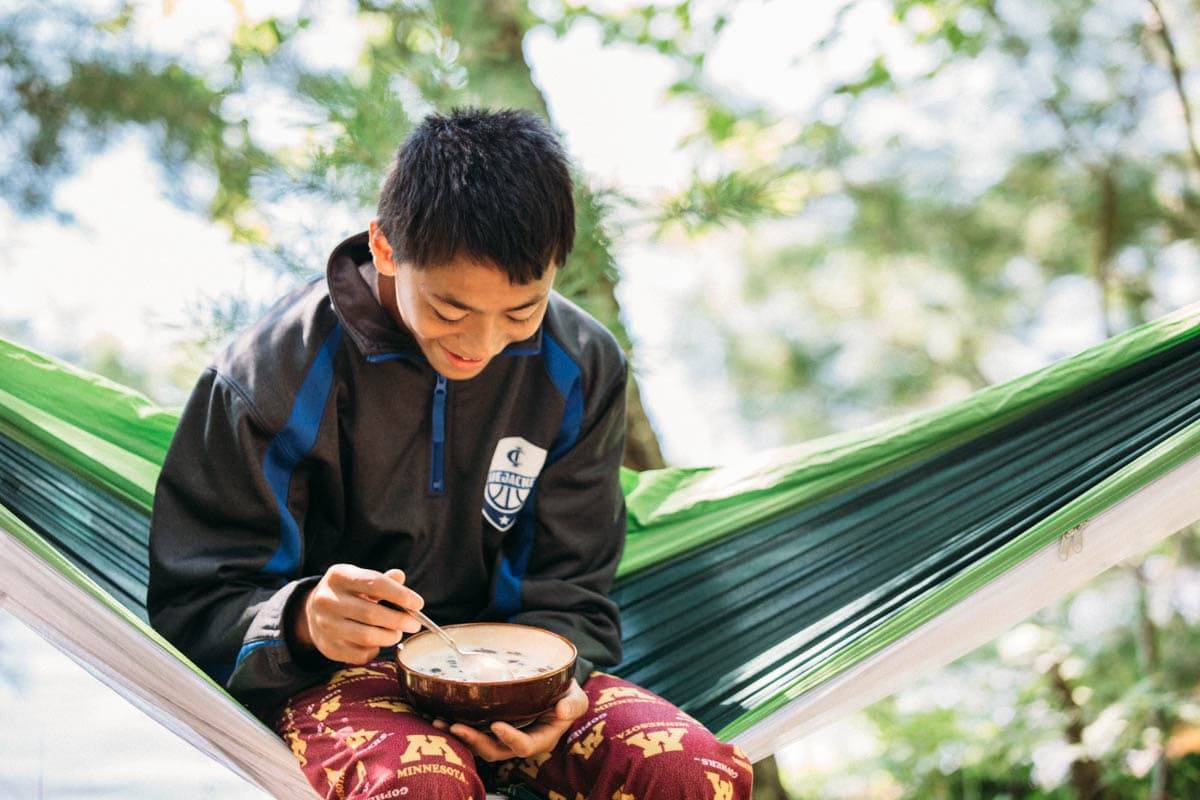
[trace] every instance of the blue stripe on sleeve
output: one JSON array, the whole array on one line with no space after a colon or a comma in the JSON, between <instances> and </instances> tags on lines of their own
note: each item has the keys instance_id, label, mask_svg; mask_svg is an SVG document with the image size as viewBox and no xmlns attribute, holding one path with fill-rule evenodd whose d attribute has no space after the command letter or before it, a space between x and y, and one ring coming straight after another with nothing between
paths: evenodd
<instances>
[{"instance_id":1,"label":"blue stripe on sleeve","mask_svg":"<svg viewBox=\"0 0 1200 800\"><path fill-rule=\"evenodd\" d=\"M546 464L551 464L571 449L578 437L583 415L583 400L580 368L553 337L546 333L543 337L543 346L547 369L553 382L566 401L564 412L559 431L551 447Z\"/></svg>"},{"instance_id":2,"label":"blue stripe on sleeve","mask_svg":"<svg viewBox=\"0 0 1200 800\"><path fill-rule=\"evenodd\" d=\"M519 512L514 534L506 537L503 557L495 581L494 608L510 619L521 610L521 583L529 564L537 528L536 517L537 485L535 484L526 502ZM546 333L542 337L544 360L552 381L566 402L559 430L551 446L546 465L553 463L572 448L578 439L583 417L583 400L580 368L553 337Z\"/></svg>"},{"instance_id":3,"label":"blue stripe on sleeve","mask_svg":"<svg viewBox=\"0 0 1200 800\"><path fill-rule=\"evenodd\" d=\"M505 539L505 550L495 582L495 609L511 621L511 617L521 610L521 586L522 578L527 570L536 532L536 516L537 488L535 483L526 502L519 512L512 533Z\"/></svg>"},{"instance_id":4,"label":"blue stripe on sleeve","mask_svg":"<svg viewBox=\"0 0 1200 800\"><path fill-rule=\"evenodd\" d=\"M260 639L244 644L237 655L234 666L235 670L250 653L259 648L264 646L281 645L285 641L281 639Z\"/></svg>"},{"instance_id":5,"label":"blue stripe on sleeve","mask_svg":"<svg viewBox=\"0 0 1200 800\"><path fill-rule=\"evenodd\" d=\"M496 611L503 616L509 619L519 611L521 606L521 579L514 571L514 567L507 547L505 554L501 560L495 582L494 600L493 605ZM519 521L515 527L516 538L523 539L525 535L524 525Z\"/></svg>"},{"instance_id":6,"label":"blue stripe on sleeve","mask_svg":"<svg viewBox=\"0 0 1200 800\"><path fill-rule=\"evenodd\" d=\"M319 426L332 386L334 357L341 342L342 328L340 321L327 336L302 383L285 426L269 443L264 460L264 473L279 507L281 537L280 544L265 565L264 571L271 574L296 576L300 568L301 534L298 524L288 506L288 496L291 479L301 459L309 453L316 441Z\"/></svg>"}]
</instances>

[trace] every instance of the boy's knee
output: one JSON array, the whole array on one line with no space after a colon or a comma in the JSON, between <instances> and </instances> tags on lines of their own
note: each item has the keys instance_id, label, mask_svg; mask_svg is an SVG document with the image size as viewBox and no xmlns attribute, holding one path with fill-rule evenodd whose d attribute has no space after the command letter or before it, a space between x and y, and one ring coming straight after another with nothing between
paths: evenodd
<instances>
[{"instance_id":1,"label":"boy's knee","mask_svg":"<svg viewBox=\"0 0 1200 800\"><path fill-rule=\"evenodd\" d=\"M723 743L705 729L688 728L686 734L673 739L663 735L647 737L646 746L631 750L625 749L626 756L622 766L625 771L624 793L635 798L653 797L657 800L690 800L699 796L716 800L750 800L752 793L752 765L736 746ZM669 768L661 757L669 753L675 757L675 763Z\"/></svg>"}]
</instances>

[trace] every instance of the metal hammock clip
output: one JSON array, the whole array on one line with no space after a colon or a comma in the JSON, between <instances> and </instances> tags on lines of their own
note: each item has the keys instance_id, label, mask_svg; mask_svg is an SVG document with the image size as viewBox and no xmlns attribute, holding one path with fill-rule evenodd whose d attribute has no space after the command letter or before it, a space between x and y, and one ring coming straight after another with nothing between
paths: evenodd
<instances>
[{"instance_id":1,"label":"metal hammock clip","mask_svg":"<svg viewBox=\"0 0 1200 800\"><path fill-rule=\"evenodd\" d=\"M1082 523L1072 528L1062 535L1059 540L1058 555L1059 559L1064 561L1068 559L1072 553L1078 553L1082 552L1084 544L1084 528L1086 523Z\"/></svg>"}]
</instances>

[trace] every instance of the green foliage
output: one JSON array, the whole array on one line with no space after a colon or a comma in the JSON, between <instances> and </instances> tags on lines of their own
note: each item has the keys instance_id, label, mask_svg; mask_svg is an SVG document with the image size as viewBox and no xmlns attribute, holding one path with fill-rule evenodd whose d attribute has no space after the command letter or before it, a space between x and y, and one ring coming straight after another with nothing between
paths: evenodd
<instances>
[{"instance_id":1,"label":"green foliage","mask_svg":"<svg viewBox=\"0 0 1200 800\"><path fill-rule=\"evenodd\" d=\"M111 135L135 129L150 134L172 199L227 227L234 239L252 245L260 261L297 280L322 270L331 233L297 222L295 201L301 200L314 220L327 210L350 211L366 224L376 204L378 190L406 133L427 113L464 105L525 108L549 118L544 98L533 82L522 49L526 31L542 21L520 0L434 0L427 2L359 0L357 23L369 33L353 69L327 70L310 67L291 44L313 23L311 3L294 16L248 21L241 8L224 65L207 71L148 51L134 39L137 4L124 3L114 16L95 18L61 4L47 3L0 15L0 86L10 82L14 101L0 101L0 136L18 156L0 168L0 188L18 214L55 213L49 204L55 185L74 170L83 154L103 148ZM590 186L584 174L575 172L578 241L559 288L607 325L627 348L630 344L613 291L618 277L606 220L614 203L627 201L614 191ZM306 118L306 140L300 145L267 145L255 140L249 107L265 92L275 92ZM235 295L208 299L196 308L200 347L212 346L263 311ZM635 400L629 419L640 445L630 462L642 467L663 466L653 432ZM687 3L670 11L679 26L690 29ZM46 31L60 47L43 47Z\"/></svg>"},{"instance_id":2,"label":"green foliage","mask_svg":"<svg viewBox=\"0 0 1200 800\"><path fill-rule=\"evenodd\" d=\"M711 180L695 177L683 195L670 199L654 218L659 235L678 224L687 234L694 235L715 229L786 215L789 209L782 208L776 191L783 178L764 169L752 173L741 171L727 172Z\"/></svg>"},{"instance_id":3,"label":"green foliage","mask_svg":"<svg viewBox=\"0 0 1200 800\"><path fill-rule=\"evenodd\" d=\"M1200 708L1194 658L1200 635L1185 596L1194 568L1191 550L1200 539L1195 531L1182 533L1158 548L1145 567L1155 574L1150 584L1131 569L1112 571L1074 595L1063 599L986 647L866 710L858 730L870 742L847 748L857 753L829 771L794 776L793 785L802 797L861 797L865 793L844 790L846 776L883 775L873 783L878 796L913 798L1079 798L1085 775L1095 775L1103 798L1142 798L1151 796L1159 755L1166 752L1165 798L1195 795ZM1137 609L1149 599L1157 609L1150 627ZM1145 661L1146 631L1158 652L1153 666Z\"/></svg>"},{"instance_id":4,"label":"green foliage","mask_svg":"<svg viewBox=\"0 0 1200 800\"><path fill-rule=\"evenodd\" d=\"M1173 241L1195 246L1200 218L1184 136L1166 149L1145 144L1152 106L1145 99L1152 88L1170 103L1164 68L1146 56L1142 17L1081 0L1063 3L1037 0L999 5L989 0L896 0L892 18L933 69L897 73L890 54L868 55L855 79L830 83L813 107L841 109L796 120L725 93L704 69L703 54L682 44L672 53L686 75L670 88L672 96L697 108L701 124L685 143L727 166L716 176L697 173L688 186L664 200L653 218L657 232L699 237L737 225L750 231L741 240L742 296L734 299L726 289L696 302L723 336L728 367L747 417L785 442L950 399L990 382L986 357L998 341L1027 339L1039 323L1040 293L1059 279L1080 276L1099 285L1109 331L1141 322L1156 304L1152 280L1159 255ZM1004 110L1035 134L1003 155L1002 168L985 184L970 176L975 149L950 140L935 145L900 130L881 143L862 138L859 117L956 88L970 93L976 63L1005 77L991 96L972 101ZM828 51L853 32L845 26L856 4L847 3L811 53L796 52L797 63ZM652 47L631 12L604 19L611 36ZM909 106L908 115L953 114L953 106L926 110ZM770 232L771 247L760 246L757 228ZM756 310L729 314L742 305Z\"/></svg>"},{"instance_id":5,"label":"green foliage","mask_svg":"<svg viewBox=\"0 0 1200 800\"><path fill-rule=\"evenodd\" d=\"M319 256L286 219L276 219L272 204L300 196L319 206L340 204L360 211L365 223L375 205L378 189L399 145L415 121L428 112L468 104L530 108L546 116L546 106L531 78L520 47L526 30L538 21L521 2L359 2L360 18L374 30L353 72L309 70L289 48L289 41L312 24L309 16L240 23L229 44L228 69L218 80L141 49L130 36L136 7L128 3L109 19L94 19L51 3L0 17L3 65L8 69L16 102L6 108L2 131L23 153L0 172L0 187L21 214L48 213L53 186L76 167L82 141L90 151L104 148L112 134L135 127L153 133L156 153L174 186L170 196L229 227L233 237L255 244L262 260L299 276L319 270ZM579 237L563 288L628 341L611 292L617 276L603 219L616 195L591 189L582 175L576 173ZM266 85L286 91L309 116L314 135L308 147L268 150L253 140L248 119L230 110ZM234 297L209 304L210 342L259 312ZM39 51L32 31L53 28L60 40L85 42L56 60ZM188 174L197 170L214 176L206 197L186 188ZM686 7L673 12L686 24Z\"/></svg>"},{"instance_id":6,"label":"green foliage","mask_svg":"<svg viewBox=\"0 0 1200 800\"><path fill-rule=\"evenodd\" d=\"M1138 8L1079 1L893 0L890 14L920 69L872 41L851 77L829 82L807 113L797 116L730 94L705 66L722 30L689 7L691 31L668 44L654 39L649 8L604 14L573 7L557 25L564 31L580 16L600 21L608 41L640 46L674 60L682 75L668 90L672 101L691 105L699 122L685 143L699 162L720 164L664 199L651 218L662 237L682 235L729 248L741 275L699 290L694 305L718 334L747 425L773 431L777 442L801 439L959 397L999 377L990 359L998 349L1034 349L1040 330L1063 326L1044 312L1051 292L1093 286L1094 306L1074 309L1079 325L1113 333L1164 311L1159 279L1169 251L1195 254L1200 246L1200 167L1178 122L1190 98L1173 91L1170 68ZM888 776L880 795L908 797L1076 797L1091 779L1113 797L1192 796L1196 787L1192 754L1161 760L1161 744L1187 724L1177 710L1196 716L1197 627L1180 613L1156 622L1127 600L1111 604L1124 615L1107 634L1084 642L1072 638L1063 602L1040 617L1049 637L1042 648L1073 665L1057 685L1044 664L999 665L994 648L965 660L957 672L980 684L976 694L1013 709L1013 718L998 723L989 710L933 706L914 711L890 700L869 712L880 746L871 759L843 769L869 776L882 765ZM795 62L813 64L852 37L864 4L845 3L810 51L796 51ZM1194 53L1196 8L1181 1L1165 8L1183 54ZM793 775L800 796L839 796L828 783ZM1019 130L1006 148L982 148L993 120L1000 139L1007 119ZM1073 768L1058 779L1045 763L1060 745ZM876 131L895 112L925 123ZM1168 549L1182 566L1200 561L1176 540ZM1195 64L1183 63L1184 87L1196 85ZM1043 361L1068 353L1052 347L1037 354ZM944 134L965 118L978 127ZM1101 585L1129 584L1119 573Z\"/></svg>"},{"instance_id":7,"label":"green foliage","mask_svg":"<svg viewBox=\"0 0 1200 800\"><path fill-rule=\"evenodd\" d=\"M208 215L228 225L236 238L254 241L260 237L253 224L250 186L253 175L273 167L274 157L247 140L245 120L227 120L220 111L229 91L212 87L204 77L129 44L119 47L97 32L123 31L128 24L128 8L114 21L99 24L66 7L49 3L12 12L0 18L0 59L10 91L0 119L0 130L14 154L0 170L0 188L15 210L24 214L53 213L66 221L67 216L50 203L55 184L72 171L81 155L103 148L114 135L133 125L146 130L168 174L176 176L186 167L197 164L216 174L218 187L205 204ZM173 196L186 203L186 195L179 190Z\"/></svg>"},{"instance_id":8,"label":"green foliage","mask_svg":"<svg viewBox=\"0 0 1200 800\"><path fill-rule=\"evenodd\" d=\"M834 93L858 96L869 90L879 88L895 88L893 78L882 57L876 57L859 80L841 84L833 89Z\"/></svg>"}]
</instances>

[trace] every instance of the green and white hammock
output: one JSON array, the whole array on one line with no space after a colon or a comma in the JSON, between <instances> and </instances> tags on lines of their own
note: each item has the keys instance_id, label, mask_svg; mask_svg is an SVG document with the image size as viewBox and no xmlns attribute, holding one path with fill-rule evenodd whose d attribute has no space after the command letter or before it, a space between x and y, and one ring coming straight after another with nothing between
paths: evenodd
<instances>
[{"instance_id":1,"label":"green and white hammock","mask_svg":"<svg viewBox=\"0 0 1200 800\"><path fill-rule=\"evenodd\" d=\"M613 594L622 607L626 660L614 671L667 697L756 759L966 653L1107 568L1200 519L1200 309L1196 304L1033 373L940 408L759 456L733 466L623 473L629 517L627 546ZM0 339L0 603L27 625L158 721L267 792L285 799L313 794L282 741L144 623L148 518L156 477L177 418L131 390Z\"/></svg>"}]
</instances>

